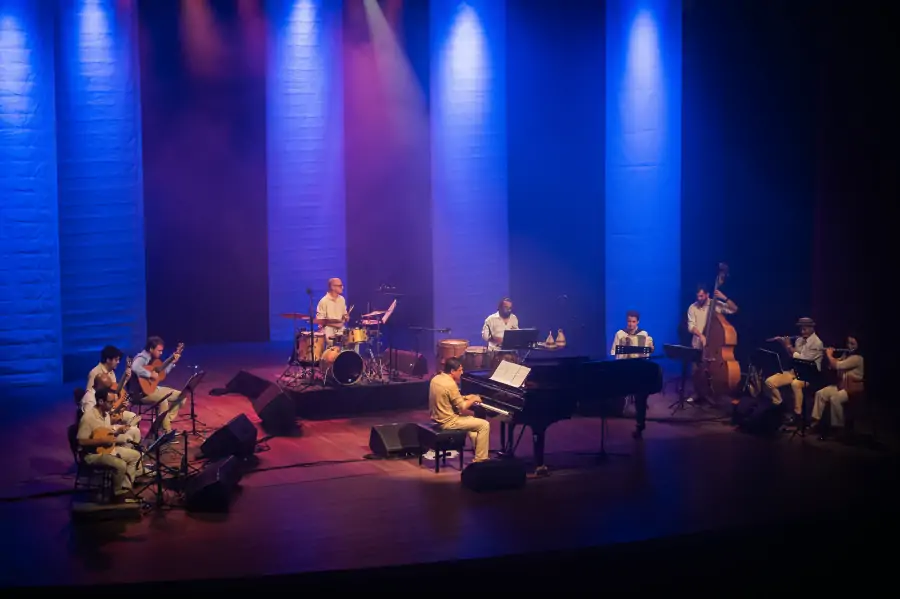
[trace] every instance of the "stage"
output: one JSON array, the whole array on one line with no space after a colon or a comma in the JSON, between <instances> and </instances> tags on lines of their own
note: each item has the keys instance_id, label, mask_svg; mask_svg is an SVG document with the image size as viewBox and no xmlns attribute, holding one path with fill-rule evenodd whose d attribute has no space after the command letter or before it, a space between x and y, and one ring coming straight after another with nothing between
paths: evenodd
<instances>
[{"instance_id":1,"label":"stage","mask_svg":"<svg viewBox=\"0 0 900 599\"><path fill-rule=\"evenodd\" d=\"M648 426L643 442L631 440L632 419L611 419L606 448L613 454L602 463L589 453L599 448L599 419L579 418L552 425L547 436L548 478L533 478L519 491L479 494L463 489L455 461L436 475L427 461L366 459L369 430L376 424L427 419L424 396L416 409L374 410L327 419L300 419L300 435L268 438L259 430L260 443L226 514L188 513L179 509L147 512L140 521L72 522L69 511L73 467L64 432L72 417L71 386L67 389L47 390L43 401L17 402L20 410L4 421L1 519L8 542L17 544L0 569L3 587L145 583L128 589L128 595L158 590L147 582L204 581L199 589L239 587L233 579L246 576L255 591L290 584L301 590L346 588L347 571L359 572L353 581L366 585L371 575L409 582L417 576L436 577L480 571L484 586L513 589L553 583L555 591L572 590L587 577L605 590L646 588L648 584L671 585L679 577L709 580L735 568L745 572L753 559L769 561L773 546L759 548L761 530L793 568L793 552L823 534L833 540L836 522L847 530L862 531L881 506L871 492L895 482L896 455L808 439L762 439L735 432L726 420L694 414L670 418L671 394L651 397ZM267 345L191 348L170 380L184 381L190 364L198 364L208 373L196 396L196 413L207 435L241 413L260 425L249 398L238 394L210 395L238 374L276 371L284 348ZM756 581L784 570L774 565L751 575ZM363 569L418 566L425 569L371 573ZM532 450L526 436L517 453L527 458ZM201 440L191 438L190 456L195 460ZM257 578L314 574L318 579ZM805 586L806 572L790 570ZM492 427L492 446L497 447L498 427ZM190 429L190 421L180 419L176 427ZM634 569L655 574L644 580ZM469 560L446 566L448 560Z\"/></svg>"}]
</instances>

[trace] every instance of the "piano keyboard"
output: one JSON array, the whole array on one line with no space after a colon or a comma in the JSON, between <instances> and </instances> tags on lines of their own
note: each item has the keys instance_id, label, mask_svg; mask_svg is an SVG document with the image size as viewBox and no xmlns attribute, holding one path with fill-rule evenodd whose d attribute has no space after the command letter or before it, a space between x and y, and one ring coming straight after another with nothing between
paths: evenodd
<instances>
[{"instance_id":1,"label":"piano keyboard","mask_svg":"<svg viewBox=\"0 0 900 599\"><path fill-rule=\"evenodd\" d=\"M507 411L493 406L488 404L482 403L477 404L483 408L489 411L499 414L499 415L509 417L511 414Z\"/></svg>"}]
</instances>

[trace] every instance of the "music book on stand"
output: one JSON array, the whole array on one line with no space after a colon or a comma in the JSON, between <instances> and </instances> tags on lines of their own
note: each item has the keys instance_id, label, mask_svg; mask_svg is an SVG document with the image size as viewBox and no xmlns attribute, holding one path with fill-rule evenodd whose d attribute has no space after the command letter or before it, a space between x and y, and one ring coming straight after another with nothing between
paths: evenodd
<instances>
[{"instance_id":1,"label":"music book on stand","mask_svg":"<svg viewBox=\"0 0 900 599\"><path fill-rule=\"evenodd\" d=\"M505 360L500 362L493 374L491 375L490 380L496 382L515 388L521 388L524 384L531 371L531 368Z\"/></svg>"}]
</instances>

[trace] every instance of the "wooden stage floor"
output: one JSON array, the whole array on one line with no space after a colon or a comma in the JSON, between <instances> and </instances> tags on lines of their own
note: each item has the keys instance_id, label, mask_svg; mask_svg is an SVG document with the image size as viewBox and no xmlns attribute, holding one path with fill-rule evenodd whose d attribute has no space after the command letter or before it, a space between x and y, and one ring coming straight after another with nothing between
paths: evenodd
<instances>
[{"instance_id":1,"label":"wooden stage floor","mask_svg":"<svg viewBox=\"0 0 900 599\"><path fill-rule=\"evenodd\" d=\"M269 439L257 456L259 465L245 476L228 515L190 514L177 509L148 513L138 522L73 523L69 512L73 467L64 432L72 417L71 386L31 393L3 423L0 518L4 533L4 554L0 571L0 586L85 585L255 577L395 566L604 547L702 532L774 527L772 541L784 543L784 563L802 538L786 537L796 523L830 522L834 515L877 514L874 491L896 483L896 454L807 440L761 439L734 432L726 422L696 418L650 422L642 443L630 439L631 419L610 421L607 450L624 454L601 462L586 454L598 448L599 420L577 419L552 425L546 442L550 477L529 480L524 490L479 495L462 488L455 464L437 474L413 460L366 460L369 429L378 423L424 419L423 411L393 412L303 423L301 436ZM266 345L205 348L186 355L185 364L197 362L208 372L195 405L208 433L242 412L259 423L248 399L237 395L211 396L209 390L223 386L240 369L272 368L283 360L283 349ZM697 555L684 555L682 547L665 548L665 557L682 576L708 575L716 555L705 548ZM598 590L643 585L649 580L633 580L605 558L590 575L604 576ZM669 397L651 397L650 417L668 417ZM630 555L630 562L651 566L649 551ZM537 573L509 573L505 576L538 584ZM573 588L575 578L567 578L554 587L558 592ZM180 382L189 369L177 368L171 377ZM530 456L530 443L523 441L518 453Z\"/></svg>"}]
</instances>

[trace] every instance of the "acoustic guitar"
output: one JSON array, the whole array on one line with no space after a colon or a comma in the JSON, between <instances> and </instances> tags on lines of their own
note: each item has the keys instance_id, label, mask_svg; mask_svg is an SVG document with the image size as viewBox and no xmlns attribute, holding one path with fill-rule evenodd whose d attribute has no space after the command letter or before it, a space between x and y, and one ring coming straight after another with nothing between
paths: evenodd
<instances>
[{"instance_id":1,"label":"acoustic guitar","mask_svg":"<svg viewBox=\"0 0 900 599\"><path fill-rule=\"evenodd\" d=\"M141 390L146 395L150 395L156 391L159 385L166 378L166 368L171 364L179 359L184 348L184 343L179 343L171 356L164 361L156 359L146 366L148 371L157 373L157 379L138 378Z\"/></svg>"}]
</instances>

